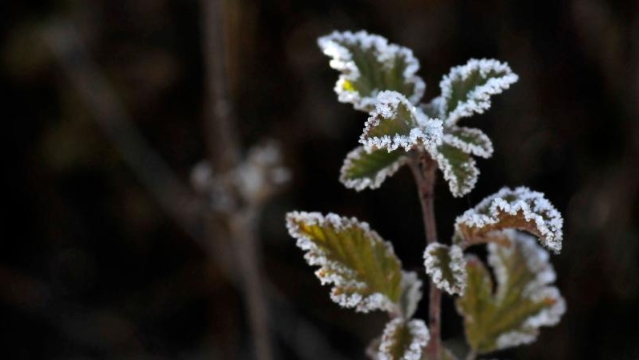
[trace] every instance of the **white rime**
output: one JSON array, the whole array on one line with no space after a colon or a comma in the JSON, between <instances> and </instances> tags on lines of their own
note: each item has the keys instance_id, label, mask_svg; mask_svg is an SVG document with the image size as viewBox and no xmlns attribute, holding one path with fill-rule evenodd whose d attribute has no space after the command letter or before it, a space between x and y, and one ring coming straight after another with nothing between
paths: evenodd
<instances>
[{"instance_id":1,"label":"white rime","mask_svg":"<svg viewBox=\"0 0 639 360\"><path fill-rule=\"evenodd\" d=\"M379 188L386 178L390 177L396 173L400 168L408 162L408 158L406 156L402 156L387 166L376 172L373 176L354 178L348 178L348 171L354 166L355 162L370 154L365 148L360 146L348 153L346 157L343 165L340 171L340 181L348 188L357 190L358 192L367 188L372 189Z\"/></svg>"},{"instance_id":2,"label":"white rime","mask_svg":"<svg viewBox=\"0 0 639 360\"><path fill-rule=\"evenodd\" d=\"M557 253L561 252L563 235L562 229L563 225L563 218L553 205L546 199L542 193L533 191L526 187L519 187L513 190L505 187L495 194L484 199L474 208L468 210L462 215L456 219L456 230L463 226L474 228L481 228L499 223L503 215L516 215L521 213L527 222L534 224L536 230L540 235L540 241L543 245Z\"/></svg>"},{"instance_id":3,"label":"white rime","mask_svg":"<svg viewBox=\"0 0 639 360\"><path fill-rule=\"evenodd\" d=\"M342 217L331 212L325 216L317 212L301 212L295 211L287 214L287 227L289 234L297 240L297 246L306 252L304 257L309 265L321 267L315 273L323 285L332 284L331 299L342 307L353 308L357 311L365 313L375 310L396 311L398 305L391 301L385 294L377 293L363 296L356 291L368 288L367 284L354 280L357 276L353 270L338 262L329 259L326 252L318 246L308 237L299 231L298 227L295 223L303 223L309 226L331 227L336 232L350 228L356 227L364 231L365 236L373 241L381 242L384 247L388 257L395 257L393 247L389 242L383 241L379 235L369 227L368 223L359 221L355 218Z\"/></svg>"},{"instance_id":4,"label":"white rime","mask_svg":"<svg viewBox=\"0 0 639 360\"><path fill-rule=\"evenodd\" d=\"M430 243L427 247L424 253L424 265L426 269L426 273L430 276L434 284L439 288L452 295L455 294L462 295L466 287L467 279L466 264L461 247L455 245L449 246L438 243ZM446 252L444 256L448 257L447 261L441 258L437 252L443 250ZM453 274L451 279L444 277L445 270ZM448 265L443 263L448 261ZM443 268L447 265L448 269Z\"/></svg>"},{"instance_id":5,"label":"white rime","mask_svg":"<svg viewBox=\"0 0 639 360\"><path fill-rule=\"evenodd\" d=\"M480 114L491 107L491 102L490 97L500 93L507 89L518 80L518 76L514 73L507 64L491 59L470 59L467 64L461 66L453 67L448 75L446 75L440 83L442 96L446 101L441 102L442 108L441 112L449 115L445 120L446 126L453 126L461 118L470 116L476 113ZM452 97L454 83L463 82L473 75L479 75L482 79L486 79L485 83L476 87L468 92L465 98L458 102L454 108L448 109L447 100Z\"/></svg>"},{"instance_id":6,"label":"white rime","mask_svg":"<svg viewBox=\"0 0 639 360\"><path fill-rule=\"evenodd\" d=\"M430 335L427 327L423 320L417 319L412 320L406 323L402 318L395 318L388 323L385 328L382 337L378 355L378 360L420 360L422 355L422 351L430 339ZM403 349L401 358L395 358L392 354L394 348L404 344L397 344L395 336L398 330L403 326L407 327L411 338L409 343Z\"/></svg>"},{"instance_id":7,"label":"white rime","mask_svg":"<svg viewBox=\"0 0 639 360\"><path fill-rule=\"evenodd\" d=\"M469 156L466 162L459 164L454 164L450 162L448 158L438 151L436 152L434 157L442 173L444 178L448 183L450 191L454 197L460 197L466 195L474 188L479 176L480 172L476 165L475 159ZM466 176L461 179L457 177L456 172L461 170ZM444 141L447 139L444 136Z\"/></svg>"},{"instance_id":8,"label":"white rime","mask_svg":"<svg viewBox=\"0 0 639 360\"><path fill-rule=\"evenodd\" d=\"M397 58L401 58L406 65L402 75L405 83L413 86L413 92L408 98L411 103L417 104L422 97L426 86L423 80L416 74L419 69L419 63L410 49L394 44L388 43L388 40L381 36L370 34L365 31L352 32L348 31L340 32L335 31L329 35L318 38L318 44L324 53L331 58L330 67L342 72L334 88L340 102L352 103L357 110L367 110L374 106L377 93L386 89L375 89L371 95L363 95L356 91L344 91L344 83L349 82L355 82L360 78L361 74L354 61L353 56L348 47L358 47L364 52L368 51L372 52L378 62L388 69L392 68Z\"/></svg>"},{"instance_id":9,"label":"white rime","mask_svg":"<svg viewBox=\"0 0 639 360\"><path fill-rule=\"evenodd\" d=\"M441 120L429 118L421 109L417 108L408 101L404 95L394 91L383 91L378 95L375 107L365 124L364 131L360 138L360 142L367 151L371 151L381 149L385 149L390 152L401 148L407 151L421 147L433 155L436 151L436 147L442 142L443 128ZM404 127L408 126L410 129L408 134L402 133L386 134L378 136L372 136L368 134L378 127L385 125L386 122L395 122ZM401 119L399 113L399 107L403 107L405 111L409 114L408 124L405 123L406 119Z\"/></svg>"},{"instance_id":10,"label":"white rime","mask_svg":"<svg viewBox=\"0 0 639 360\"><path fill-rule=\"evenodd\" d=\"M475 128L461 127L452 126L452 128L446 129L443 138L443 142L461 150L465 153L484 158L490 158L494 152L492 142L488 136L480 130ZM473 139L469 141L465 138Z\"/></svg>"}]
</instances>

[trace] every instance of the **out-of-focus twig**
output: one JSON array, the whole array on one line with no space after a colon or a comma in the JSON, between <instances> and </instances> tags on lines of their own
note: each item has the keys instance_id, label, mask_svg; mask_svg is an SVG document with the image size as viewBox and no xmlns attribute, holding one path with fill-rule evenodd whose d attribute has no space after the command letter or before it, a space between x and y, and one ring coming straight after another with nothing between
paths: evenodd
<instances>
[{"instance_id":1,"label":"out-of-focus twig","mask_svg":"<svg viewBox=\"0 0 639 360\"><path fill-rule=\"evenodd\" d=\"M77 32L70 24L60 21L48 27L43 33L45 40L65 74L88 105L87 109L92 113L93 117L118 150L122 158L167 213L194 239L202 239L201 216L205 204L185 186L139 132L117 98L116 94L90 59L84 45Z\"/></svg>"},{"instance_id":2,"label":"out-of-focus twig","mask_svg":"<svg viewBox=\"0 0 639 360\"><path fill-rule=\"evenodd\" d=\"M207 99L205 114L207 115L206 122L207 144L209 148L209 159L215 171L223 174L235 170L239 164L240 146L235 127L236 123L228 83L227 48L225 19L226 13L224 0L201 0L203 40L202 46L205 64ZM242 286L253 337L256 358L260 360L272 360L272 354L269 337L267 315L267 302L261 277L261 261L258 250L257 231L257 217L260 209L249 203L245 206L235 209L224 215L228 220L231 240L235 246L239 269L242 276Z\"/></svg>"}]
</instances>

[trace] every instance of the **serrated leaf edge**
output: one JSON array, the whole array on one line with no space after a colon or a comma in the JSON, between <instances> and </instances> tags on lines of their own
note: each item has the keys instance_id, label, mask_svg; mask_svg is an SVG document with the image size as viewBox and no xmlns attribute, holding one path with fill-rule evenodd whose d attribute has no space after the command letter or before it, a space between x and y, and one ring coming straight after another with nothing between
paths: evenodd
<instances>
[{"instance_id":1,"label":"serrated leaf edge","mask_svg":"<svg viewBox=\"0 0 639 360\"><path fill-rule=\"evenodd\" d=\"M439 151L436 152L434 157L443 175L449 186L449 190L454 197L461 197L472 191L477 183L480 172L476 165L475 159L470 155L466 165L470 171L469 180L464 184L460 184L457 178L454 174L453 167L446 157Z\"/></svg>"},{"instance_id":2,"label":"serrated leaf edge","mask_svg":"<svg viewBox=\"0 0 639 360\"><path fill-rule=\"evenodd\" d=\"M318 38L318 44L324 54L331 57L330 64L331 68L342 72L334 88L340 102L353 104L356 109L365 111L375 104L375 96L362 96L356 91L345 91L344 86L347 81L356 81L361 75L353 60L350 51L338 42L342 41L351 45L360 44L363 49L369 49L373 46L378 62L391 66L390 62L397 56L403 56L407 65L402 74L406 83L414 85L414 93L407 99L416 105L422 97L425 91L426 85L422 78L416 75L420 66L411 49L391 43L384 37L361 30L357 32L346 31L342 32L335 31L328 35ZM386 89L377 89L381 91Z\"/></svg>"},{"instance_id":3,"label":"serrated leaf edge","mask_svg":"<svg viewBox=\"0 0 639 360\"><path fill-rule=\"evenodd\" d=\"M393 336L398 327L405 324L407 326L412 337L412 342L406 350L401 360L418 360L421 358L423 349L428 343L430 339L430 335L427 327L423 320L417 319L412 320L406 323L403 319L397 318L390 321L385 327L380 344L378 356L378 360L400 360L398 359L394 359L389 355L394 345L393 340Z\"/></svg>"},{"instance_id":4,"label":"serrated leaf edge","mask_svg":"<svg viewBox=\"0 0 639 360\"><path fill-rule=\"evenodd\" d=\"M385 248L388 256L396 257L391 243L383 240L379 234L370 228L369 224L354 218L343 217L333 213L329 213L325 216L318 212L308 212L294 211L288 213L286 217L287 229L290 235L296 239L296 245L307 253L303 256L310 266L321 266L314 274L319 278L322 285L333 284L330 296L333 301L345 308L355 308L356 311L365 313L375 310L383 310L396 313L398 305L382 293L374 293L364 297L356 293L349 295L339 292L337 287L348 287L365 288L366 284L352 280L348 280L334 272L335 268L344 273L355 275L352 271L342 265L328 260L325 252L321 249L308 237L299 231L295 223L297 221L312 226L316 225L323 226L328 223L336 230L345 229L352 226L358 227L364 231L367 237L380 241ZM330 276L325 276L327 271L333 274Z\"/></svg>"},{"instance_id":5,"label":"serrated leaf edge","mask_svg":"<svg viewBox=\"0 0 639 360\"><path fill-rule=\"evenodd\" d=\"M340 181L346 188L353 189L359 192L367 188L372 189L379 188L385 180L393 175L404 165L408 162L408 157L404 156L399 157L396 161L377 172L374 178L365 178L351 179L347 178L347 173L349 168L352 167L355 161L360 159L363 153L370 153L364 147L360 146L348 153L340 170Z\"/></svg>"},{"instance_id":6,"label":"serrated leaf edge","mask_svg":"<svg viewBox=\"0 0 639 360\"><path fill-rule=\"evenodd\" d=\"M459 149L468 154L469 154L484 158L488 158L492 157L494 150L492 142L488 136L482 131L476 128L460 127L455 126L449 129L446 129L443 138L443 142ZM477 136L481 139L480 142L483 143L483 146L467 142L452 133L455 130L462 130Z\"/></svg>"},{"instance_id":7,"label":"serrated leaf edge","mask_svg":"<svg viewBox=\"0 0 639 360\"><path fill-rule=\"evenodd\" d=\"M431 278L433 283L440 289L451 295L456 294L460 295L464 292L467 282L467 277L465 261L462 248L456 245L449 246L439 243L431 243L426 248L424 252L424 265L427 273ZM433 254L433 252L444 248L450 257L450 270L453 274L454 279L453 283L444 278L439 258Z\"/></svg>"},{"instance_id":8,"label":"serrated leaf edge","mask_svg":"<svg viewBox=\"0 0 639 360\"><path fill-rule=\"evenodd\" d=\"M459 80L463 81L470 75L472 71L478 71L482 74L486 74L490 71L497 71L506 72L503 76L489 79L486 83L477 87L470 92L466 101L458 103L456 108L450 112L445 120L446 126L452 126L461 118L470 116L476 113L480 114L491 107L491 103L490 96L498 94L509 88L514 83L518 81L518 76L511 69L507 63L498 61L493 59L471 59L464 65L458 66L451 68L449 74L445 76L440 83L441 95L445 100L452 95L452 82ZM443 101L441 113L446 114L449 109L447 109L447 101Z\"/></svg>"}]
</instances>

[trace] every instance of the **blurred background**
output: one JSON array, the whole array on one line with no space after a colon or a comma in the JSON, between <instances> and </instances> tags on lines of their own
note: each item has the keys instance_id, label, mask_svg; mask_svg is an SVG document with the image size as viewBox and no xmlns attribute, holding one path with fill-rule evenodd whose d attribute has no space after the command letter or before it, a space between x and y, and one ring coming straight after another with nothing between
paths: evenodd
<instances>
[{"instance_id":1,"label":"blurred background","mask_svg":"<svg viewBox=\"0 0 639 360\"><path fill-rule=\"evenodd\" d=\"M438 182L436 205L440 239L450 239L454 217L501 187L524 185L543 192L565 216L564 251L552 258L568 310L558 327L543 329L537 343L496 354L503 359L639 359L639 9L637 1L571 0L476 1L438 0L357 1L228 0L224 15L228 83L237 131L243 150L267 137L278 139L293 177L289 186L267 202L259 222L259 245L270 324L270 339L276 359L365 359L364 347L383 330L385 314L357 314L334 305L284 228L284 213L295 209L358 216L392 242L405 267L422 273L423 232L419 203L407 168L377 190L358 193L344 188L337 179L344 155L356 146L366 115L338 102L332 88L338 76L316 46L316 38L331 31L367 29L413 49L427 84L426 99L439 95L438 82L451 66L465 63L471 56L506 60L521 80L495 101L489 113L463 121L483 129L495 143L495 157L477 161L482 172L476 189L463 199L452 198L442 180ZM2 103L5 110L4 199L0 245L0 359L253 359L252 344L237 261L214 246L231 240L190 218L194 206L182 200L193 166L207 156L207 67L202 34L206 21L199 1L142 0L4 2L0 6ZM449 297L444 300L443 340L453 348L463 350L461 322ZM135 157L150 150L155 157ZM417 316L424 318L425 300Z\"/></svg>"}]
</instances>

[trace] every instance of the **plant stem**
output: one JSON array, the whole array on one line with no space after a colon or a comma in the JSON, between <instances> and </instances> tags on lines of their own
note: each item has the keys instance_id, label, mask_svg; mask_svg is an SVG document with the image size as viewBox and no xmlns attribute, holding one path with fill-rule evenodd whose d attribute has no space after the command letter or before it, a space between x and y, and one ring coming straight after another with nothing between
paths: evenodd
<instances>
[{"instance_id":1,"label":"plant stem","mask_svg":"<svg viewBox=\"0 0 639 360\"><path fill-rule=\"evenodd\" d=\"M422 153L411 162L411 169L417 185L422 211L427 244L437 243L437 236L436 223L434 209L434 186L436 177L437 163L425 153ZM441 304L441 290L431 281L429 292L429 322L430 340L426 348L429 360L440 360L441 348L440 322Z\"/></svg>"}]
</instances>

